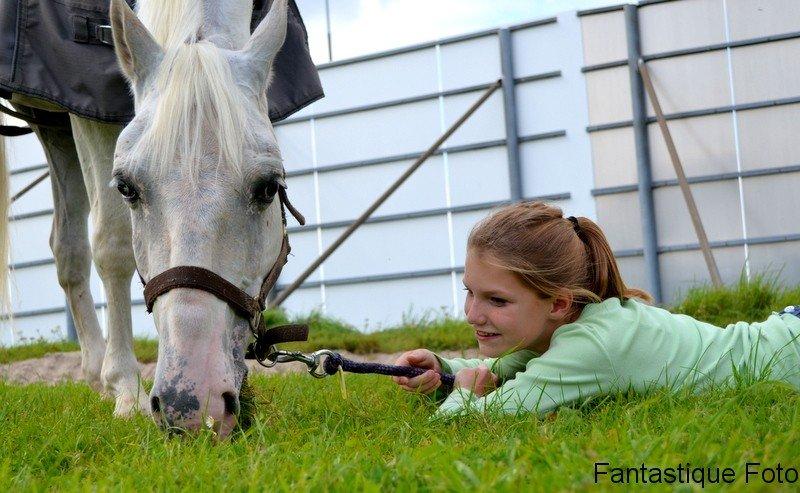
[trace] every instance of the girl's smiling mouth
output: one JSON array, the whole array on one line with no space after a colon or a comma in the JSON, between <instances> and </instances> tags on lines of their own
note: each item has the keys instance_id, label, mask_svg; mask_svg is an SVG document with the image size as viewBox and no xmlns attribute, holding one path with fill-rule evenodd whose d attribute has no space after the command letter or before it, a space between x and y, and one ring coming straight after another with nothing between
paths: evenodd
<instances>
[{"instance_id":1,"label":"girl's smiling mouth","mask_svg":"<svg viewBox=\"0 0 800 493\"><path fill-rule=\"evenodd\" d=\"M475 329L476 337L480 340L487 340L496 337L500 336L500 334L498 333L488 332L479 330Z\"/></svg>"}]
</instances>

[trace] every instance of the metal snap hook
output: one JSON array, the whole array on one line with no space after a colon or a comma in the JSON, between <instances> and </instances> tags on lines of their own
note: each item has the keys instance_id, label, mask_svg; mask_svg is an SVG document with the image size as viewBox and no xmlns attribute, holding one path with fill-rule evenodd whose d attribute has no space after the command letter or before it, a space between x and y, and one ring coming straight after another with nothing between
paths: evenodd
<instances>
[{"instance_id":1,"label":"metal snap hook","mask_svg":"<svg viewBox=\"0 0 800 493\"><path fill-rule=\"evenodd\" d=\"M270 345L267 350L265 355L263 359L256 358L256 361L262 366L266 368L271 368L275 366L278 362L279 351L277 349L274 345Z\"/></svg>"},{"instance_id":2,"label":"metal snap hook","mask_svg":"<svg viewBox=\"0 0 800 493\"><path fill-rule=\"evenodd\" d=\"M313 368L311 365L309 368L309 372L313 377L318 378L323 378L329 375L324 370L324 358L332 357L335 353L333 351L326 349L322 349L312 353L311 356L313 360Z\"/></svg>"}]
</instances>

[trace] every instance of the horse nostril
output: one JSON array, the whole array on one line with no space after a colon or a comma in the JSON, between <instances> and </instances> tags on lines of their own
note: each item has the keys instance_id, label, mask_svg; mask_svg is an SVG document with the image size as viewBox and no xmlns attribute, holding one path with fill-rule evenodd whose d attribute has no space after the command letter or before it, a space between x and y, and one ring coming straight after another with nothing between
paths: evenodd
<instances>
[{"instance_id":1,"label":"horse nostril","mask_svg":"<svg viewBox=\"0 0 800 493\"><path fill-rule=\"evenodd\" d=\"M151 399L151 409L153 414L161 412L160 407L160 400L158 396L153 396Z\"/></svg>"},{"instance_id":2,"label":"horse nostril","mask_svg":"<svg viewBox=\"0 0 800 493\"><path fill-rule=\"evenodd\" d=\"M238 415L239 411L239 401L236 395L232 392L225 392L221 395L224 401L225 409L226 414L233 415Z\"/></svg>"}]
</instances>

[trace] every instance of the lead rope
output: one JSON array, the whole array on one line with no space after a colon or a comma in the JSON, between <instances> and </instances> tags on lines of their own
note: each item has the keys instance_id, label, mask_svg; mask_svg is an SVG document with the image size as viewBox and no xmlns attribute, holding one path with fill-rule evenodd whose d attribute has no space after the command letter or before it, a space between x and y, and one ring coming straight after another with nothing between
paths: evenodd
<instances>
[{"instance_id":1,"label":"lead rope","mask_svg":"<svg viewBox=\"0 0 800 493\"><path fill-rule=\"evenodd\" d=\"M272 345L267 355L262 359L256 359L262 366L270 368L279 363L298 361L306 364L309 373L316 378L321 378L334 375L341 371L362 374L377 374L412 378L420 375L429 370L423 368L354 361L344 357L339 353L326 349L316 351L308 355L298 352L279 350ZM455 378L453 374L439 372L442 384L441 388L448 393L452 390Z\"/></svg>"},{"instance_id":2,"label":"lead rope","mask_svg":"<svg viewBox=\"0 0 800 493\"><path fill-rule=\"evenodd\" d=\"M327 375L333 375L340 371L362 374L377 374L412 378L423 374L428 370L423 368L382 364L378 363L359 362L345 358L338 353L333 352L329 357L324 359L323 364L323 369ZM440 376L443 390L449 393L453 386L455 377L453 374L438 372Z\"/></svg>"},{"instance_id":3,"label":"lead rope","mask_svg":"<svg viewBox=\"0 0 800 493\"><path fill-rule=\"evenodd\" d=\"M260 325L258 331L253 332L255 339L253 343L248 346L246 359L254 359L262 366L269 368L279 363L294 361L300 361L306 364L311 375L317 378L321 378L339 373L342 375L341 383L343 395L346 399L346 393L342 371L363 374L378 374L411 378L421 375L428 370L420 368L373 363L359 362L345 358L340 354L326 349L320 350L308 355L302 353L278 350L275 346L274 342L286 342L279 337L268 337L267 334L279 334L283 328L287 330L290 326L267 329ZM284 231L286 235L286 214L284 205L301 225L305 224L305 218L289 201L286 190L283 186L278 189ZM449 393L454 383L454 375L440 372L442 388ZM295 326L305 331L306 337L297 336L292 340L306 340L308 330L308 326ZM266 293L262 290L259 301L264 309L263 302L272 286L268 288Z\"/></svg>"},{"instance_id":4,"label":"lead rope","mask_svg":"<svg viewBox=\"0 0 800 493\"><path fill-rule=\"evenodd\" d=\"M320 350L308 355L302 353L279 350L265 338L255 333L256 341L248 347L247 359L255 359L261 365L268 368L272 367L279 363L298 361L305 363L311 375L318 378L334 375L342 371L361 374L379 374L412 378L425 373L427 369L405 366L390 365L375 363L359 362L345 358L340 354L326 349ZM284 205L300 224L305 224L305 219L299 211L293 207L289 201L285 188L279 187L278 191L282 205L281 209L284 228L286 227L286 217ZM440 373L442 388L449 393L454 385L454 375L446 373ZM342 394L346 396L343 380L342 381Z\"/></svg>"}]
</instances>

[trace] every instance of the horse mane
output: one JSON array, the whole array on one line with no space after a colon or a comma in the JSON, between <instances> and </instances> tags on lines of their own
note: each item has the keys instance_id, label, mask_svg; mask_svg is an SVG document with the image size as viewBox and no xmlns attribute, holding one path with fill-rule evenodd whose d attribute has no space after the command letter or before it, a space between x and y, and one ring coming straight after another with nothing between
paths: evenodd
<instances>
[{"instance_id":1,"label":"horse mane","mask_svg":"<svg viewBox=\"0 0 800 493\"><path fill-rule=\"evenodd\" d=\"M143 20L165 50L165 56L155 76L155 86L159 101L138 144L147 162L164 173L174 168L177 162L183 163L194 178L198 177L204 152L208 147L208 131L213 133L219 157L218 165L225 162L228 170L240 175L245 144L254 142L255 137L247 118L247 104L241 91L235 83L229 64L218 47L208 41L197 39L201 20L199 2L187 0L170 0L154 19ZM149 16L153 2L141 2L141 7Z\"/></svg>"}]
</instances>

